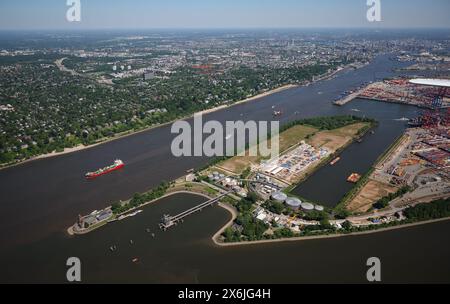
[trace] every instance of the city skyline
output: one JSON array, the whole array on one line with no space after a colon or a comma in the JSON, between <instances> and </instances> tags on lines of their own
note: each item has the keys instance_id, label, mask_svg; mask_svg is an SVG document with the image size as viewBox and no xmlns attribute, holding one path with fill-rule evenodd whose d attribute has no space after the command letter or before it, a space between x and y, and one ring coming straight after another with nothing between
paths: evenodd
<instances>
[{"instance_id":1,"label":"city skyline","mask_svg":"<svg viewBox=\"0 0 450 304\"><path fill-rule=\"evenodd\" d=\"M17 1L1 1L0 6L0 30L17 30L40 29L62 30L81 29L135 29L158 28L372 28L376 29L387 28L450 28L450 20L447 14L450 9L450 2L445 0L434 0L432 5L425 1L414 0L410 1L399 0L381 1L381 22L369 22L366 17L369 7L365 0L354 0L338 1L326 0L316 3L311 0L298 1L288 0L279 1L269 0L256 1L248 0L243 3L235 0L221 1L192 0L187 2L178 0L160 1L152 1L132 0L122 4L117 1L99 0L81 1L81 22L67 22L66 13L69 8L64 0L44 0L32 2L19 0Z\"/></svg>"}]
</instances>

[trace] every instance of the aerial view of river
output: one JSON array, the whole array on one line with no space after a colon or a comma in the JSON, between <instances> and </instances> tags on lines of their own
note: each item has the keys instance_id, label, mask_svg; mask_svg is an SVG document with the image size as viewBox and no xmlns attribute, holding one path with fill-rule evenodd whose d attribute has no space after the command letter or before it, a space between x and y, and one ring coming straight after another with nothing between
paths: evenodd
<instances>
[{"instance_id":1,"label":"aerial view of river","mask_svg":"<svg viewBox=\"0 0 450 304\"><path fill-rule=\"evenodd\" d=\"M208 162L207 158L174 158L169 150L174 135L170 134L170 126L164 126L78 152L28 163L0 171L0 189L3 198L0 219L0 265L2 269L1 282L64 282L67 258L75 255L83 261L83 278L85 282L225 282L229 283L248 282L360 282L365 280L365 261L372 256L379 256L386 265L385 280L395 282L450 281L448 257L450 246L445 242L450 223L441 223L364 236L291 243L279 243L231 248L216 248L210 237L230 219L228 212L216 206L190 218L180 227L165 233L157 231L157 224L163 213L176 213L200 202L204 199L189 195L179 195L167 198L145 209L143 213L132 219L110 225L83 237L68 237L65 232L78 216L108 206L113 202L131 197L134 193L147 191L164 180L171 180L181 176L189 169L203 166ZM352 187L344 181L351 172L364 173L377 158L404 130L406 123L396 120L403 117L414 118L419 110L413 107L359 100L342 107L332 106L332 101L344 91L355 88L365 82L395 75L392 69L405 64L390 60L390 56L381 56L365 67L355 71L343 71L333 79L316 83L310 86L291 89L206 115L205 120L231 121L240 120L272 120L273 105L284 111L281 122L308 117L348 114L363 115L377 119L380 123L374 134L367 135L362 143L354 144L343 152L341 161L335 167L324 167L296 189L294 193L332 207ZM102 166L117 158L122 159L127 165L125 170L91 181L83 179L85 172ZM115 245L119 249L113 253L108 249ZM130 262L135 258L139 259L138 263ZM156 233L155 238L147 230Z\"/></svg>"}]
</instances>

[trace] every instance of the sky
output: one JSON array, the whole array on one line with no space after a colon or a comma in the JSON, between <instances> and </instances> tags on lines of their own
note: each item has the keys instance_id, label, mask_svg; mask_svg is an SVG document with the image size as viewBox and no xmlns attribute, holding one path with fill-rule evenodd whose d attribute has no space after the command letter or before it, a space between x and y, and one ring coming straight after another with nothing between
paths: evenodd
<instances>
[{"instance_id":1,"label":"sky","mask_svg":"<svg viewBox=\"0 0 450 304\"><path fill-rule=\"evenodd\" d=\"M0 30L33 29L123 29L158 28L354 28L450 28L450 0L381 0L381 22L368 22L366 15L369 8L366 0L81 0L81 22L70 22L66 21L67 0L0 0Z\"/></svg>"}]
</instances>

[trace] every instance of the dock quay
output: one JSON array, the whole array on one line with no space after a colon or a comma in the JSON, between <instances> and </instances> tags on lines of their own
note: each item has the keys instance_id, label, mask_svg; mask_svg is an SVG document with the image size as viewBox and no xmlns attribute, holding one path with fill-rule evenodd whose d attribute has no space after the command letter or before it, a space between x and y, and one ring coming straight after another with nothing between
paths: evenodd
<instances>
[{"instance_id":1,"label":"dock quay","mask_svg":"<svg viewBox=\"0 0 450 304\"><path fill-rule=\"evenodd\" d=\"M362 91L363 90L359 90L359 91L353 93L339 100L334 102L335 105L339 106L343 106L348 103L352 101L358 97Z\"/></svg>"},{"instance_id":2,"label":"dock quay","mask_svg":"<svg viewBox=\"0 0 450 304\"><path fill-rule=\"evenodd\" d=\"M185 218L197 212L201 211L205 208L212 206L217 203L224 197L232 193L234 191L229 191L217 197L206 202L200 204L181 213L177 215L173 216L168 215L164 215L159 226L161 230L165 231L174 226L178 225L178 223L183 222L184 218Z\"/></svg>"}]
</instances>

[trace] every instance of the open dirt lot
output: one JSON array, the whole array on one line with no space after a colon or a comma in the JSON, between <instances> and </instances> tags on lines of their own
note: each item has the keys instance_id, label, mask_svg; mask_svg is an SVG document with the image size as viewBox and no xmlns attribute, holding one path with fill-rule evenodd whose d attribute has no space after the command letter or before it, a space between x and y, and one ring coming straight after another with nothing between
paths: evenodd
<instances>
[{"instance_id":1,"label":"open dirt lot","mask_svg":"<svg viewBox=\"0 0 450 304\"><path fill-rule=\"evenodd\" d=\"M390 193L397 192L398 188L390 185L378 182L379 181L370 180L369 181L352 201L348 204L347 209L352 212L363 213L368 211L372 206L376 202Z\"/></svg>"},{"instance_id":2,"label":"open dirt lot","mask_svg":"<svg viewBox=\"0 0 450 304\"><path fill-rule=\"evenodd\" d=\"M332 152L334 152L352 140L354 136L358 133L358 131L367 125L366 123L358 123L338 129L329 131L322 131L316 134L310 139L309 138L308 143L317 148L324 147L328 149Z\"/></svg>"}]
</instances>

